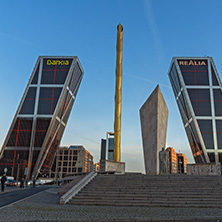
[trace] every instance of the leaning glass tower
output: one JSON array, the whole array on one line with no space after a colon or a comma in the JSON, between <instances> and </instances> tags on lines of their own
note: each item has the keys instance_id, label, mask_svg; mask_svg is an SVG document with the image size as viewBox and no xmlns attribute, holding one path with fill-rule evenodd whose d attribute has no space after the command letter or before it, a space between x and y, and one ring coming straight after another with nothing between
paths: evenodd
<instances>
[{"instance_id":1,"label":"leaning glass tower","mask_svg":"<svg viewBox=\"0 0 222 222\"><path fill-rule=\"evenodd\" d=\"M215 65L211 57L173 57L168 74L179 109L187 135L195 161L199 163L222 162L222 85Z\"/></svg>"},{"instance_id":2,"label":"leaning glass tower","mask_svg":"<svg viewBox=\"0 0 222 222\"><path fill-rule=\"evenodd\" d=\"M6 167L7 169L7 176L23 177L25 173L28 179L30 177L34 179L39 175L46 174L51 168L54 161L56 151L62 137L64 131L81 82L83 75L83 70L77 56L64 57L50 56L40 56L37 61L30 78L15 115L10 128L3 144L0 154L0 168L1 174Z\"/></svg>"}]
</instances>

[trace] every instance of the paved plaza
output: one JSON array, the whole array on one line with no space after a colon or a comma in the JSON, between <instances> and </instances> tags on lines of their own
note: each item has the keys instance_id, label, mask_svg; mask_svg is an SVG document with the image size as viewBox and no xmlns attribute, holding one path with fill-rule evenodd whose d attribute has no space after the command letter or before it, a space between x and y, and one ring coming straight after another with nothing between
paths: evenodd
<instances>
[{"instance_id":1,"label":"paved plaza","mask_svg":"<svg viewBox=\"0 0 222 222\"><path fill-rule=\"evenodd\" d=\"M143 207L123 207L101 206L87 206L65 205L59 205L59 195L57 195L57 188L52 188L34 195L19 202L0 208L0 221L14 222L15 221L85 221L168 221L172 220L177 221L181 220L186 221L194 220L201 221L222 221L222 208L157 208L153 207L149 208Z\"/></svg>"}]
</instances>

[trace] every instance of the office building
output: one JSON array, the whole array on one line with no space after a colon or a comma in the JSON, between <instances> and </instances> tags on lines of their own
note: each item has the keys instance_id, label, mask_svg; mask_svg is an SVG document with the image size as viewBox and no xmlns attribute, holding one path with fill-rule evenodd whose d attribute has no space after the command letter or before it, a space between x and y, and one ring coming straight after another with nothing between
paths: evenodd
<instances>
[{"instance_id":1,"label":"office building","mask_svg":"<svg viewBox=\"0 0 222 222\"><path fill-rule=\"evenodd\" d=\"M159 152L165 147L166 143L167 126L168 116L168 109L160 89L159 84L157 86L149 97L140 109L140 117L142 134L143 148L144 154L145 170L146 174L159 174Z\"/></svg>"},{"instance_id":2,"label":"office building","mask_svg":"<svg viewBox=\"0 0 222 222\"><path fill-rule=\"evenodd\" d=\"M168 147L166 150L168 153L169 151L169 156L168 167L168 171L170 174L177 173L178 173L178 158L177 154L173 148L172 147Z\"/></svg>"},{"instance_id":3,"label":"office building","mask_svg":"<svg viewBox=\"0 0 222 222\"><path fill-rule=\"evenodd\" d=\"M106 139L101 139L101 149L100 158L101 160L105 160L106 158Z\"/></svg>"},{"instance_id":4,"label":"office building","mask_svg":"<svg viewBox=\"0 0 222 222\"><path fill-rule=\"evenodd\" d=\"M106 135L106 139L101 139L101 148L100 165L100 171L103 172L105 171L106 167L106 162L107 160L112 161L113 161L114 144L114 133L112 132L107 132Z\"/></svg>"},{"instance_id":5,"label":"office building","mask_svg":"<svg viewBox=\"0 0 222 222\"><path fill-rule=\"evenodd\" d=\"M106 139L101 139L101 148L100 159L103 160L108 160L113 161L113 157L114 145L114 133L112 132L107 132L106 135Z\"/></svg>"},{"instance_id":6,"label":"office building","mask_svg":"<svg viewBox=\"0 0 222 222\"><path fill-rule=\"evenodd\" d=\"M187 156L186 158L185 154L179 153L177 154L178 160L178 173L187 173Z\"/></svg>"},{"instance_id":7,"label":"office building","mask_svg":"<svg viewBox=\"0 0 222 222\"><path fill-rule=\"evenodd\" d=\"M114 144L114 133L110 132L107 132L106 143L106 160L114 161L113 160Z\"/></svg>"},{"instance_id":8,"label":"office building","mask_svg":"<svg viewBox=\"0 0 222 222\"><path fill-rule=\"evenodd\" d=\"M60 178L60 179L68 175L72 175L76 174L89 172L93 171L93 156L86 150L84 146L76 146L72 145L68 147L65 146L61 147L60 146L57 152L56 159L56 171L55 169L56 174L56 178Z\"/></svg>"},{"instance_id":9,"label":"office building","mask_svg":"<svg viewBox=\"0 0 222 222\"><path fill-rule=\"evenodd\" d=\"M100 171L100 162L96 162L98 163L94 163L93 166L93 171L98 172Z\"/></svg>"},{"instance_id":10,"label":"office building","mask_svg":"<svg viewBox=\"0 0 222 222\"><path fill-rule=\"evenodd\" d=\"M222 162L222 88L221 82L215 65L211 57L173 57L168 74L182 119L194 158L196 163Z\"/></svg>"},{"instance_id":11,"label":"office building","mask_svg":"<svg viewBox=\"0 0 222 222\"><path fill-rule=\"evenodd\" d=\"M7 175L14 176L19 174L19 177L24 177L25 169L28 173L27 176L28 179L30 174L32 179L47 173L51 168L55 157L56 151L59 145L78 91L83 75L83 70L77 57L75 56L64 57L52 56L39 56L19 105L4 142L0 154L0 172L2 173L4 168L8 168Z\"/></svg>"},{"instance_id":12,"label":"office building","mask_svg":"<svg viewBox=\"0 0 222 222\"><path fill-rule=\"evenodd\" d=\"M168 170L168 171L170 174L177 173L187 173L187 157L182 153L176 153L174 149L172 147L169 147L165 150L168 152L169 152Z\"/></svg>"}]
</instances>

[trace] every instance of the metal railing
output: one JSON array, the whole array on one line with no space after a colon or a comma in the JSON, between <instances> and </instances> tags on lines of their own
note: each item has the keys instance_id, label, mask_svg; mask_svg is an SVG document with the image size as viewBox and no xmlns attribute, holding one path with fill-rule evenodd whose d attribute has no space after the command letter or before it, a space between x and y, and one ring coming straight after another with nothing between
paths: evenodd
<instances>
[{"instance_id":1,"label":"metal railing","mask_svg":"<svg viewBox=\"0 0 222 222\"><path fill-rule=\"evenodd\" d=\"M93 179L97 176L97 173L93 172L92 172L87 175L80 181L68 191L60 198L60 204L65 204L77 194L82 190L80 189L82 189Z\"/></svg>"}]
</instances>

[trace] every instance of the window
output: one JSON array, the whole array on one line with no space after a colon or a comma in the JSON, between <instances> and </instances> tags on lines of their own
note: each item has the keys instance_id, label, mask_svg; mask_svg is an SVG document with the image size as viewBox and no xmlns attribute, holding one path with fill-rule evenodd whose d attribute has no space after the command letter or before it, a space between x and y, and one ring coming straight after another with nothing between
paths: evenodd
<instances>
[{"instance_id":1,"label":"window","mask_svg":"<svg viewBox=\"0 0 222 222\"><path fill-rule=\"evenodd\" d=\"M211 111L210 98L210 94L209 89L188 89L188 92L192 105L194 111L196 116L211 116Z\"/></svg>"},{"instance_id":2,"label":"window","mask_svg":"<svg viewBox=\"0 0 222 222\"><path fill-rule=\"evenodd\" d=\"M78 172L82 172L82 168L78 168Z\"/></svg>"}]
</instances>

